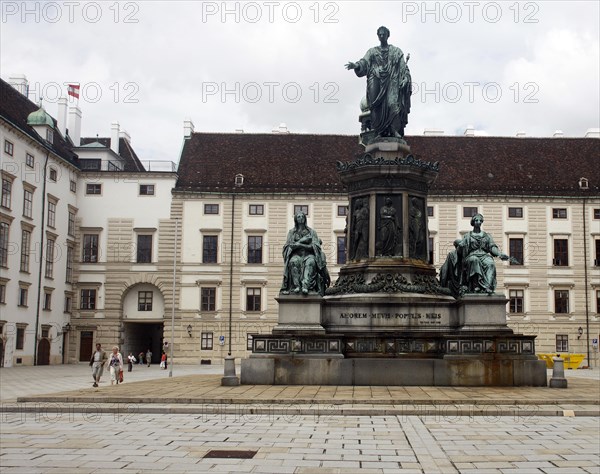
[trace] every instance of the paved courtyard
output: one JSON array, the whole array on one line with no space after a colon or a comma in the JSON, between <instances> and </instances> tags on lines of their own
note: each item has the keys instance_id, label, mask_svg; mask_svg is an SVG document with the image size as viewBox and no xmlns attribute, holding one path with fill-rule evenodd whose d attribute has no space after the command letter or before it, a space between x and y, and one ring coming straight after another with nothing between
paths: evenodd
<instances>
[{"instance_id":1,"label":"paved courtyard","mask_svg":"<svg viewBox=\"0 0 600 474\"><path fill-rule=\"evenodd\" d=\"M0 469L2 473L215 472L330 473L338 472L391 473L600 473L600 420L598 416L599 371L568 371L569 389L563 390L544 388L491 388L455 389L443 387L281 387L263 386L219 387L221 367L175 366L172 379L157 367L135 367L122 385L111 387L103 380L99 389L92 389L88 366L58 366L50 367L23 367L0 370L0 397L2 404L0 431Z\"/></svg>"}]
</instances>

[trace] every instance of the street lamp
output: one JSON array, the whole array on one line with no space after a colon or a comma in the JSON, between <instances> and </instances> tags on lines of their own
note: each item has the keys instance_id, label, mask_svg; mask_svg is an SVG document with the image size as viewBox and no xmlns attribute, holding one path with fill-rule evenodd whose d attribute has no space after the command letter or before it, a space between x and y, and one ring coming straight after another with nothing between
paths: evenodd
<instances>
[{"instance_id":1,"label":"street lamp","mask_svg":"<svg viewBox=\"0 0 600 474\"><path fill-rule=\"evenodd\" d=\"M192 326L189 324L188 323L187 330L189 337L192 337Z\"/></svg>"},{"instance_id":2,"label":"street lamp","mask_svg":"<svg viewBox=\"0 0 600 474\"><path fill-rule=\"evenodd\" d=\"M235 366L235 359L232 355L232 309L233 301L232 297L233 287L233 257L235 210L235 206L236 188L241 187L243 184L244 178L242 174L236 174L234 181L234 186L232 191L231 214L231 227L230 250L229 292L229 309L228 332L228 354L225 358L224 363L224 376L221 380L221 386L236 386L240 383L239 379L236 375Z\"/></svg>"}]
</instances>

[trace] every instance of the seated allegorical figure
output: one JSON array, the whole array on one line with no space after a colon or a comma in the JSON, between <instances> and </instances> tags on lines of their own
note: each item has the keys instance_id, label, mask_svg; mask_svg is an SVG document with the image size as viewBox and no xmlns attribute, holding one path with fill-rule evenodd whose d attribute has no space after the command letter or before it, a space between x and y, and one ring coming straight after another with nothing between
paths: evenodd
<instances>
[{"instance_id":1,"label":"seated allegorical figure","mask_svg":"<svg viewBox=\"0 0 600 474\"><path fill-rule=\"evenodd\" d=\"M315 231L307 226L306 214L299 212L294 215L294 228L289 231L286 242L283 248L284 276L281 290L281 294L302 294L307 295L310 291L323 295L330 282L330 277L326 265L326 258L321 247L321 241Z\"/></svg>"},{"instance_id":2,"label":"seated allegorical figure","mask_svg":"<svg viewBox=\"0 0 600 474\"><path fill-rule=\"evenodd\" d=\"M475 214L471 220L473 230L454 242L455 250L449 253L447 258L440 271L440 282L442 286L449 288L455 296L466 293L482 293L493 294L496 287L496 269L494 257L498 257L503 260L509 260L509 256L501 252L489 234L480 229L484 219L481 214Z\"/></svg>"}]
</instances>

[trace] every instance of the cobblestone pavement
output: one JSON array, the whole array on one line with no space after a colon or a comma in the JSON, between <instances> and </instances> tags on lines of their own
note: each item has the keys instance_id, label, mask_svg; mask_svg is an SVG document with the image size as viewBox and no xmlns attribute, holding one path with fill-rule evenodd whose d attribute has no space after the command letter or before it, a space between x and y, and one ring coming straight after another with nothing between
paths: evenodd
<instances>
[{"instance_id":1,"label":"cobblestone pavement","mask_svg":"<svg viewBox=\"0 0 600 474\"><path fill-rule=\"evenodd\" d=\"M132 373L125 373L125 384L112 387L103 380L99 389L92 389L89 366L22 367L0 370L0 472L5 473L212 472L333 473L519 473L523 474L600 473L600 419L597 415L600 383L599 370L567 371L568 389L531 388L373 387L307 387L263 386L219 387L222 366L175 366L172 377L157 367L135 367ZM205 457L211 450L256 452L251 459ZM424 404L416 411L399 409L393 416L385 413L410 405L388 405L391 401L404 403L415 399ZM553 404L562 416L547 416L535 404ZM596 416L576 416L579 410L596 410ZM25 403L15 402L20 397L30 400ZM467 409L457 411L458 402ZM224 397L224 404L215 402Z\"/></svg>"}]
</instances>

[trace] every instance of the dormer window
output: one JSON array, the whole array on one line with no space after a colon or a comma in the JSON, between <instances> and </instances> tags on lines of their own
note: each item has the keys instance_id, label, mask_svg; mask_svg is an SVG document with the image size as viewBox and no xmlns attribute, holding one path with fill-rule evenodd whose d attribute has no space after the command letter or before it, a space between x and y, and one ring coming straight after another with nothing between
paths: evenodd
<instances>
[{"instance_id":1,"label":"dormer window","mask_svg":"<svg viewBox=\"0 0 600 474\"><path fill-rule=\"evenodd\" d=\"M53 137L54 135L53 130L52 130L48 128L46 130L46 141L50 142L48 143L53 143Z\"/></svg>"},{"instance_id":2,"label":"dormer window","mask_svg":"<svg viewBox=\"0 0 600 474\"><path fill-rule=\"evenodd\" d=\"M585 190L589 189L589 186L588 179L584 177L581 177L579 181L579 185L580 189Z\"/></svg>"}]
</instances>

